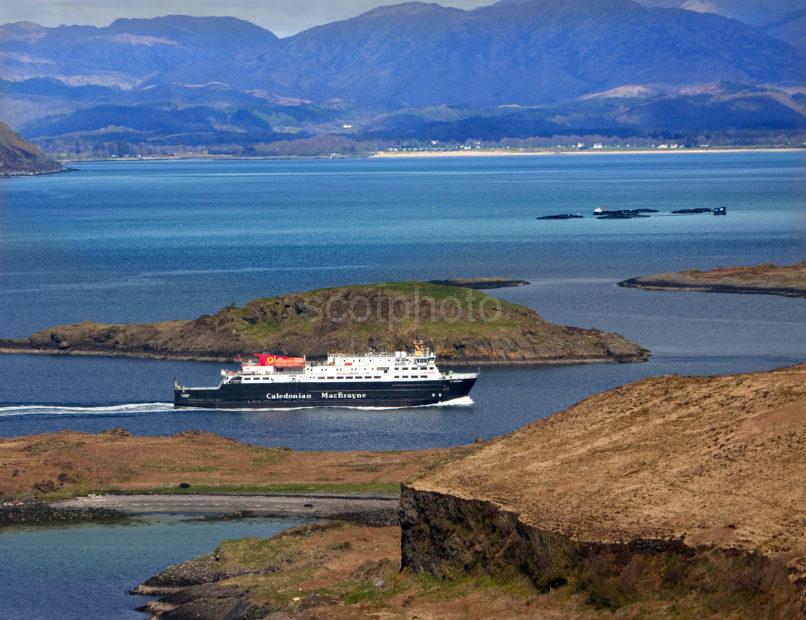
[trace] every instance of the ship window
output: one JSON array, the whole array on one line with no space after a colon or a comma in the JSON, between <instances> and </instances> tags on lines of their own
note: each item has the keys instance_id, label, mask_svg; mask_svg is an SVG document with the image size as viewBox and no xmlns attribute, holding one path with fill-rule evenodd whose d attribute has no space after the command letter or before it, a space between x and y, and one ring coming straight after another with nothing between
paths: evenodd
<instances>
[{"instance_id":1,"label":"ship window","mask_svg":"<svg viewBox=\"0 0 806 620\"><path fill-rule=\"evenodd\" d=\"M327 377L328 380L332 380L335 378L332 376Z\"/></svg>"},{"instance_id":2,"label":"ship window","mask_svg":"<svg viewBox=\"0 0 806 620\"><path fill-rule=\"evenodd\" d=\"M382 378L380 377L382 376L376 376L373 378L378 379Z\"/></svg>"}]
</instances>

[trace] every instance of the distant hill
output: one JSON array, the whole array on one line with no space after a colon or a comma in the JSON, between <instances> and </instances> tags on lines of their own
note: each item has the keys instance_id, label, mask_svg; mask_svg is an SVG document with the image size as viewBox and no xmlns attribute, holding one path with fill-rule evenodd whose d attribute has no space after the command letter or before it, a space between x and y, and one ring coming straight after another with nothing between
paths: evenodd
<instances>
[{"instance_id":1,"label":"distant hill","mask_svg":"<svg viewBox=\"0 0 806 620\"><path fill-rule=\"evenodd\" d=\"M756 27L764 27L774 21L778 20L785 15L803 8L803 0L644 0L636 0L641 4L648 6L672 8L680 8L696 12L714 13L735 19ZM500 0L504 2L516 2L525 0Z\"/></svg>"},{"instance_id":2,"label":"distant hill","mask_svg":"<svg viewBox=\"0 0 806 620\"><path fill-rule=\"evenodd\" d=\"M0 121L0 176L14 176L52 173L62 171L62 165L47 157L40 148L24 140L7 125Z\"/></svg>"},{"instance_id":3,"label":"distant hill","mask_svg":"<svg viewBox=\"0 0 806 620\"><path fill-rule=\"evenodd\" d=\"M241 51L270 46L278 40L273 33L248 22L230 17L195 17L174 15L149 19L118 19L108 27L76 26L43 27L33 23L21 22L0 26L0 40L4 53L2 77L17 80L36 77L56 78L71 84L94 84L125 87L136 86L155 73L177 65L208 60L226 59Z\"/></svg>"},{"instance_id":4,"label":"distant hill","mask_svg":"<svg viewBox=\"0 0 806 620\"><path fill-rule=\"evenodd\" d=\"M265 52L241 54L225 73L204 71L197 65L167 69L148 83L222 81L241 89L261 88L280 94L317 101L337 99L369 105L416 107L435 105L488 106L506 104L526 105L558 101L626 84L689 85L723 80L770 84L795 83L801 76L802 58L794 48L755 29L725 17L677 9L647 8L629 0L527 0L468 11L415 2L378 8L351 19L314 28L283 40Z\"/></svg>"},{"instance_id":5,"label":"distant hill","mask_svg":"<svg viewBox=\"0 0 806 620\"><path fill-rule=\"evenodd\" d=\"M755 26L763 27L789 13L803 8L803 0L682 0L679 6L684 9L701 12L717 13L746 23Z\"/></svg>"}]
</instances>

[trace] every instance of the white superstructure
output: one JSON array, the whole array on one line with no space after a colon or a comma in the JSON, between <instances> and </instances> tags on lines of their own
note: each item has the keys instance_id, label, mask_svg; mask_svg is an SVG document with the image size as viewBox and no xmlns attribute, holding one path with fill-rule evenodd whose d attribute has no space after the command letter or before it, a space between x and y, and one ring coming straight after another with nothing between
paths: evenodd
<instances>
[{"instance_id":1,"label":"white superstructure","mask_svg":"<svg viewBox=\"0 0 806 620\"><path fill-rule=\"evenodd\" d=\"M436 364L436 356L429 349L419 349L412 354L405 351L397 351L393 353L369 353L362 355L330 354L324 362L310 362L303 358L290 358L282 356L259 355L257 361L243 361L241 371L221 370L222 385L232 383L282 383L293 382L312 383L331 382L335 383L365 381L377 382L392 381L429 381L459 378L472 375L463 373L445 372L440 371Z\"/></svg>"}]
</instances>

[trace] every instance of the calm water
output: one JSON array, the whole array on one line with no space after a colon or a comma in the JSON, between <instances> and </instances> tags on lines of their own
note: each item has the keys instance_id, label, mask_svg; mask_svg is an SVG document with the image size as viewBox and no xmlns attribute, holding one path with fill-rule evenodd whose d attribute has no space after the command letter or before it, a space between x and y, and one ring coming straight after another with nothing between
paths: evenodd
<instances>
[{"instance_id":1,"label":"calm water","mask_svg":"<svg viewBox=\"0 0 806 620\"><path fill-rule=\"evenodd\" d=\"M17 337L53 324L86 319L101 321L146 321L194 316L259 296L347 283L458 276L500 275L528 279L532 286L496 291L500 296L535 308L552 321L619 331L655 352L650 364L486 370L473 393L475 406L397 411L319 410L253 413L175 412L167 405L174 375L190 385L215 383L219 364L108 359L0 356L0 404L0 434L11 435L67 428L94 431L120 425L136 433L164 434L197 427L261 444L306 449L392 449L456 444L506 432L595 392L647 375L667 373L716 373L770 368L803 359L806 339L806 307L802 300L755 296L647 292L616 288L616 281L644 273L741 263L794 261L804 259L806 153L754 154L333 161L123 162L80 164L78 172L44 178L3 180L0 213L0 335ZM542 213L589 212L599 205L622 208L651 207L667 212L678 208L728 206L729 217L660 215L633 221L536 221Z\"/></svg>"},{"instance_id":2,"label":"calm water","mask_svg":"<svg viewBox=\"0 0 806 620\"><path fill-rule=\"evenodd\" d=\"M135 525L81 525L54 527L30 527L0 528L0 597L0 617L18 620L144 618L135 609L146 602L147 598L128 595L130 589L172 564L213 550L220 541L250 536L269 537L289 527L301 524L301 520L257 519L223 522L188 521L179 517L160 515L141 519Z\"/></svg>"},{"instance_id":3,"label":"calm water","mask_svg":"<svg viewBox=\"0 0 806 620\"><path fill-rule=\"evenodd\" d=\"M617 288L616 281L644 273L745 263L804 260L805 154L742 154L380 161L128 162L81 164L79 172L43 178L0 180L0 336L21 336L50 325L73 321L149 321L193 316L256 297L343 283L490 275L520 277L533 283L528 287L495 291L499 296L535 308L552 321L619 331L654 351L651 363L485 370L473 393L474 406L381 411L327 409L265 412L175 412L167 405L174 375L191 385L215 382L220 364L76 357L0 356L0 436L69 429L96 431L118 426L145 435L200 428L257 444L305 449L387 449L453 445L507 432L591 394L648 375L667 373L707 374L765 369L801 361L806 353L806 305L803 300L758 296L647 292ZM222 538L270 534L288 524L269 520L197 525L163 519L135 526L32 529L0 533L0 615L11 611L14 618L127 616L136 605L125 591L170 563L212 549ZM729 217L663 215L634 221L536 221L536 215L590 211L599 205L622 208L728 207Z\"/></svg>"}]
</instances>

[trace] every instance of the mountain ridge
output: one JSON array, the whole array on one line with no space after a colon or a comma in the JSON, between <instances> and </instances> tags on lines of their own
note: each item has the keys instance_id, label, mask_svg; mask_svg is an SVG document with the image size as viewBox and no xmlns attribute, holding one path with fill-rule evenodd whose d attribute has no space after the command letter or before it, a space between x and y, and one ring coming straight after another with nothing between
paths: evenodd
<instances>
[{"instance_id":1,"label":"mountain ridge","mask_svg":"<svg viewBox=\"0 0 806 620\"><path fill-rule=\"evenodd\" d=\"M120 19L105 27L71 26L47 28L30 23L0 25L5 60L0 75L0 100L6 119L30 139L64 158L86 154L153 155L200 151L244 155L283 152L277 144L318 141L326 154L334 143L351 145L349 154L413 139L419 142L518 139L557 136L617 136L698 143L717 140L752 141L767 136L797 144L806 128L806 63L797 26L804 16L786 14L764 30L715 14L640 4L631 0L517 0L467 10L420 2L377 7L352 18L317 26L286 38L238 18L171 16L148 19Z\"/></svg>"}]
</instances>

